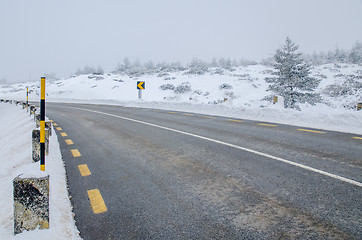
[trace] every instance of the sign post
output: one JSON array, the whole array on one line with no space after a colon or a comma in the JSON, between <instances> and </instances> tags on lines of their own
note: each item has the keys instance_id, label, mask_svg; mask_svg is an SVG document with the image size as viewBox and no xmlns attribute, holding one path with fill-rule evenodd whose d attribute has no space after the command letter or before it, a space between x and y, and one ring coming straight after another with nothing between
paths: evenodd
<instances>
[{"instance_id":1,"label":"sign post","mask_svg":"<svg viewBox=\"0 0 362 240\"><path fill-rule=\"evenodd\" d=\"M28 111L28 97L29 93L29 89L27 86L27 94L26 105L27 113Z\"/></svg>"},{"instance_id":2,"label":"sign post","mask_svg":"<svg viewBox=\"0 0 362 240\"><path fill-rule=\"evenodd\" d=\"M145 88L145 82L141 81L137 81L138 96L138 99L142 99L142 90L146 89Z\"/></svg>"},{"instance_id":3,"label":"sign post","mask_svg":"<svg viewBox=\"0 0 362 240\"><path fill-rule=\"evenodd\" d=\"M41 171L45 171L45 77L41 77L41 90L40 109L40 169Z\"/></svg>"}]
</instances>

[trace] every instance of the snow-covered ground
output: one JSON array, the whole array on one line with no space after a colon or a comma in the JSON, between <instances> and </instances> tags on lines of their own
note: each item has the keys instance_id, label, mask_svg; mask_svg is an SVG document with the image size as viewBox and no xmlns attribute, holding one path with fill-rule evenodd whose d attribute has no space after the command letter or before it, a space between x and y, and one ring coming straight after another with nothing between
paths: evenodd
<instances>
[{"instance_id":1,"label":"snow-covered ground","mask_svg":"<svg viewBox=\"0 0 362 240\"><path fill-rule=\"evenodd\" d=\"M325 64L312 69L312 75L322 80L316 91L321 94L323 101L315 106L304 104L300 105L301 111L284 109L282 99L274 106L271 101L264 100L273 93L267 91L268 85L264 79L270 75L273 68L261 65L252 65L244 67L236 67L233 71L217 68L210 68L204 75L186 74L188 69L181 71L160 70L156 72L141 75L141 76L125 74L83 75L60 80L47 81L47 101L70 102L98 103L168 109L211 114L232 117L262 121L295 125L299 126L346 132L358 134L362 134L362 111L356 111L357 102L362 102L362 66L354 64ZM30 90L30 100L39 101L39 81L0 86L0 98L25 100L27 85ZM142 91L142 101L138 100L138 91L136 87L137 81L145 81L146 89Z\"/></svg>"},{"instance_id":2,"label":"snow-covered ground","mask_svg":"<svg viewBox=\"0 0 362 240\"><path fill-rule=\"evenodd\" d=\"M31 134L36 125L32 118L20 105L0 103L0 110L1 114L0 121L0 159L1 163L0 174L0 213L0 239L22 239L26 240L51 239L57 239L61 240L68 239L80 239L79 234L75 226L72 210L68 195L64 165L62 159L56 134L54 134L50 137L49 154L46 158L46 172L40 171L40 164L32 162L32 142ZM50 207L50 228L45 230L26 231L14 237L13 230L13 179L19 175L24 178L29 177L42 177L48 175L50 176Z\"/></svg>"}]
</instances>

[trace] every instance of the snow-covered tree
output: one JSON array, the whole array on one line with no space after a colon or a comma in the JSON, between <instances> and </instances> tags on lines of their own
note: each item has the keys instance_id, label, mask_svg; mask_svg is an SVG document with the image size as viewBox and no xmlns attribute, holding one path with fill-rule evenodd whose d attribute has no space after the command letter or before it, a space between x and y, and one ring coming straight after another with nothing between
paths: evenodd
<instances>
[{"instance_id":1,"label":"snow-covered tree","mask_svg":"<svg viewBox=\"0 0 362 240\"><path fill-rule=\"evenodd\" d=\"M96 70L94 67L87 65L85 65L82 71L79 67L75 74L77 75L90 74L91 74L97 71Z\"/></svg>"},{"instance_id":2,"label":"snow-covered tree","mask_svg":"<svg viewBox=\"0 0 362 240\"><path fill-rule=\"evenodd\" d=\"M149 61L145 63L144 62L144 67L148 70L153 70L155 66L154 65L154 64L151 60Z\"/></svg>"},{"instance_id":3,"label":"snow-covered tree","mask_svg":"<svg viewBox=\"0 0 362 240\"><path fill-rule=\"evenodd\" d=\"M6 84L7 82L6 78L0 78L0 84Z\"/></svg>"},{"instance_id":4,"label":"snow-covered tree","mask_svg":"<svg viewBox=\"0 0 362 240\"><path fill-rule=\"evenodd\" d=\"M125 57L123 61L123 65L124 65L126 69L130 67L131 65L131 63L128 57Z\"/></svg>"},{"instance_id":5,"label":"snow-covered tree","mask_svg":"<svg viewBox=\"0 0 362 240\"><path fill-rule=\"evenodd\" d=\"M194 58L191 63L187 66L190 69L184 74L191 74L202 75L208 71L207 63L204 62L199 59L195 58Z\"/></svg>"},{"instance_id":6,"label":"snow-covered tree","mask_svg":"<svg viewBox=\"0 0 362 240\"><path fill-rule=\"evenodd\" d=\"M46 77L47 80L57 80L58 79L55 73L44 73L46 74L42 74L42 76Z\"/></svg>"},{"instance_id":7,"label":"snow-covered tree","mask_svg":"<svg viewBox=\"0 0 362 240\"><path fill-rule=\"evenodd\" d=\"M217 64L216 58L213 58L211 63L208 65L213 68L218 67L218 62Z\"/></svg>"},{"instance_id":8,"label":"snow-covered tree","mask_svg":"<svg viewBox=\"0 0 362 240\"><path fill-rule=\"evenodd\" d=\"M337 62L341 63L345 63L348 62L348 53L344 50L337 47L334 52L335 54L334 58Z\"/></svg>"},{"instance_id":9,"label":"snow-covered tree","mask_svg":"<svg viewBox=\"0 0 362 240\"><path fill-rule=\"evenodd\" d=\"M353 47L352 48L349 55L350 62L353 63L357 64L362 63L362 43L361 43L357 41Z\"/></svg>"},{"instance_id":10,"label":"snow-covered tree","mask_svg":"<svg viewBox=\"0 0 362 240\"><path fill-rule=\"evenodd\" d=\"M275 76L265 79L270 84L267 90L273 92L278 95L282 96L284 99L284 107L287 108L300 109L297 104L307 102L311 104L314 104L320 100L320 96L313 91L319 86L320 81L310 76L310 66L305 61L300 52L297 52L298 46L287 37L285 44L282 48L276 50L274 57L274 65L275 71L271 74Z\"/></svg>"},{"instance_id":11,"label":"snow-covered tree","mask_svg":"<svg viewBox=\"0 0 362 240\"><path fill-rule=\"evenodd\" d=\"M97 69L96 73L100 74L104 74L104 72L103 68L99 65L97 68Z\"/></svg>"}]
</instances>

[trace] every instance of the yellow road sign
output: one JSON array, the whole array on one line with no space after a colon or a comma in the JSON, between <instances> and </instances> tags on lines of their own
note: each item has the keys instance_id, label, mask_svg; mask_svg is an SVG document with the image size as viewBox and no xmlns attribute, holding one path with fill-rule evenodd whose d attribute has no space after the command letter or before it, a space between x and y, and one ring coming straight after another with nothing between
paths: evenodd
<instances>
[{"instance_id":1,"label":"yellow road sign","mask_svg":"<svg viewBox=\"0 0 362 240\"><path fill-rule=\"evenodd\" d=\"M139 81L137 83L137 89L139 89L144 90L145 88L145 82Z\"/></svg>"}]
</instances>

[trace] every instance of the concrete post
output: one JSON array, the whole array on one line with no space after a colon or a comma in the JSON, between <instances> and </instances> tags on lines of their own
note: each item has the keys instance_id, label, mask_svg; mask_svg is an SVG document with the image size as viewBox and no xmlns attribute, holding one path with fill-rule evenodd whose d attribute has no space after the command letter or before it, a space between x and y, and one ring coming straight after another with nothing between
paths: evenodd
<instances>
[{"instance_id":1,"label":"concrete post","mask_svg":"<svg viewBox=\"0 0 362 240\"><path fill-rule=\"evenodd\" d=\"M40 130L33 130L32 135L32 156L33 162L37 162L40 161ZM49 131L47 130L45 130L45 154L48 155L49 151Z\"/></svg>"},{"instance_id":2,"label":"concrete post","mask_svg":"<svg viewBox=\"0 0 362 240\"><path fill-rule=\"evenodd\" d=\"M26 230L35 230L36 228L43 229L49 229L49 176L41 178L22 178L18 177L13 180L14 209L14 235L18 234Z\"/></svg>"}]
</instances>

